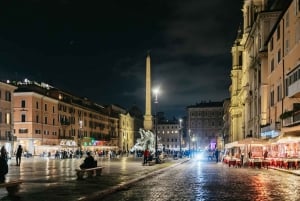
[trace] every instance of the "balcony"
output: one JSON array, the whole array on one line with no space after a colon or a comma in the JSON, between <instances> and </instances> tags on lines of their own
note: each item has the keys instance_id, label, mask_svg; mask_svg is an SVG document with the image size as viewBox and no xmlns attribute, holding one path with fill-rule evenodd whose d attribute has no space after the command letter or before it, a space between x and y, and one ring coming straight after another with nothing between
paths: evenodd
<instances>
[{"instance_id":1,"label":"balcony","mask_svg":"<svg viewBox=\"0 0 300 201\"><path fill-rule=\"evenodd\" d=\"M288 97L291 98L300 98L300 80L297 80L297 81L293 83L289 86L288 87Z\"/></svg>"},{"instance_id":2,"label":"balcony","mask_svg":"<svg viewBox=\"0 0 300 201\"><path fill-rule=\"evenodd\" d=\"M284 117L283 119L282 117L283 122L283 126L285 127L289 127L300 124L300 113L299 111L294 113L292 114L294 115Z\"/></svg>"}]
</instances>

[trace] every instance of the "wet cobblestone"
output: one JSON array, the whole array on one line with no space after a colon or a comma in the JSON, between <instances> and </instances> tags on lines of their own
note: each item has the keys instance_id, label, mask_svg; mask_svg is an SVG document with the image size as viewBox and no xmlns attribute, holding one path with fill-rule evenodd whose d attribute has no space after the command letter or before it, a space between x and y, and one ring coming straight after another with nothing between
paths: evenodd
<instances>
[{"instance_id":1,"label":"wet cobblestone","mask_svg":"<svg viewBox=\"0 0 300 201\"><path fill-rule=\"evenodd\" d=\"M296 201L300 200L300 177L275 170L269 169L231 168L221 163L216 163L204 161L192 160L175 167L168 171L151 178L146 179L133 185L129 188L123 190L101 199L104 201L114 200L123 201L184 201L217 201L224 200L247 201Z\"/></svg>"},{"instance_id":2,"label":"wet cobblestone","mask_svg":"<svg viewBox=\"0 0 300 201\"><path fill-rule=\"evenodd\" d=\"M55 159L35 157L33 158L23 158L22 161L21 166L16 166L15 159L9 160L9 172L6 178L8 181L18 179L24 180L17 196L13 197L8 197L7 192L4 188L0 189L0 201L10 201L14 200L23 201L36 201L61 200L66 201L81 200L85 200L94 193L108 190L133 179L139 178L161 168L174 164L172 160L164 164L149 166L142 166L142 158L125 157L117 159L111 160L103 158L97 158L98 164L104 167L101 176L87 179L81 181L77 180L75 170L82 163L83 159Z\"/></svg>"}]
</instances>

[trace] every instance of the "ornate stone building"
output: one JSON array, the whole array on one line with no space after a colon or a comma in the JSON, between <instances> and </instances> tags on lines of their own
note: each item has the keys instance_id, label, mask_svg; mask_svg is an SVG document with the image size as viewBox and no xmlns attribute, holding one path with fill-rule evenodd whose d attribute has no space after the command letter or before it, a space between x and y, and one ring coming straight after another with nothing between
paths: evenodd
<instances>
[{"instance_id":1,"label":"ornate stone building","mask_svg":"<svg viewBox=\"0 0 300 201\"><path fill-rule=\"evenodd\" d=\"M270 69L274 68L275 60L269 62L269 55L267 45L271 39L271 35L277 27L278 21L282 18L282 14L291 1L281 1L277 0L273 1L261 0L245 0L242 11L243 13L243 26L239 29L238 34L231 51L232 55L232 64L231 77L232 83L230 87L231 99L230 113L231 123L230 131L231 141L235 141L250 137L260 138L264 132L271 130L278 133L278 127L280 123L277 118L269 119L270 115L275 113L278 117L281 113L281 106L276 106L276 112L272 109L275 96L274 92L278 89L278 100L282 100L283 88L285 79L280 75L270 77ZM278 50L277 54L281 59L283 55L282 50ZM276 81L271 85L270 80ZM277 69L283 69L281 67Z\"/></svg>"}]
</instances>

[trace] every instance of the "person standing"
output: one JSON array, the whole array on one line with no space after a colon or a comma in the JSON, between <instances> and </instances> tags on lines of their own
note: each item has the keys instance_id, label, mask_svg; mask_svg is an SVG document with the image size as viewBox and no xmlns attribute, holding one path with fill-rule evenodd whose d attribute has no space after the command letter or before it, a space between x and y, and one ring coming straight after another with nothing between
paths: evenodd
<instances>
[{"instance_id":1,"label":"person standing","mask_svg":"<svg viewBox=\"0 0 300 201\"><path fill-rule=\"evenodd\" d=\"M4 146L2 146L1 148L0 155L1 153L0 158L0 183L4 183L5 181L5 176L8 172L8 167L7 160L8 160L7 156L7 152Z\"/></svg>"},{"instance_id":2,"label":"person standing","mask_svg":"<svg viewBox=\"0 0 300 201\"><path fill-rule=\"evenodd\" d=\"M19 166L20 166L21 162L21 158L23 151L23 149L21 145L19 145L17 150L16 157L16 165Z\"/></svg>"},{"instance_id":3,"label":"person standing","mask_svg":"<svg viewBox=\"0 0 300 201\"><path fill-rule=\"evenodd\" d=\"M268 156L268 152L269 151L265 150L264 154L263 157L264 155L264 159L265 161Z\"/></svg>"},{"instance_id":4,"label":"person standing","mask_svg":"<svg viewBox=\"0 0 300 201\"><path fill-rule=\"evenodd\" d=\"M150 154L149 150L147 148L144 152L144 160L143 165L147 164Z\"/></svg>"},{"instance_id":5,"label":"person standing","mask_svg":"<svg viewBox=\"0 0 300 201\"><path fill-rule=\"evenodd\" d=\"M219 159L219 152L217 148L216 147L215 151L214 155L215 153L216 163L218 163Z\"/></svg>"}]
</instances>

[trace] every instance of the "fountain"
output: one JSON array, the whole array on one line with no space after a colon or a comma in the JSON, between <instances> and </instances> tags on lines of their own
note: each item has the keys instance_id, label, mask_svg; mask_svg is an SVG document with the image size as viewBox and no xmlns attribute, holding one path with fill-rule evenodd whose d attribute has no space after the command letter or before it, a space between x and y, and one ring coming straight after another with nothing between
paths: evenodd
<instances>
[{"instance_id":1,"label":"fountain","mask_svg":"<svg viewBox=\"0 0 300 201\"><path fill-rule=\"evenodd\" d=\"M143 151L148 148L151 153L155 153L155 135L149 130L145 131L144 129L140 128L139 131L141 138L137 139L137 141L135 145L131 148L131 152L139 151Z\"/></svg>"}]
</instances>

